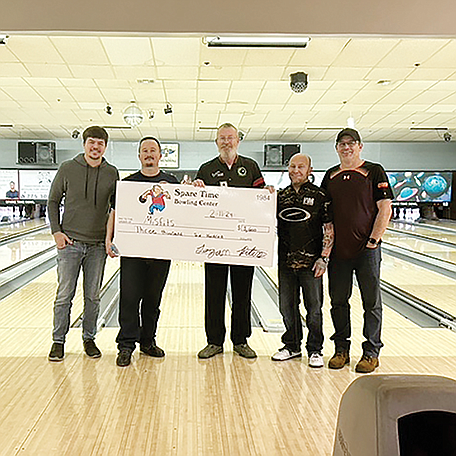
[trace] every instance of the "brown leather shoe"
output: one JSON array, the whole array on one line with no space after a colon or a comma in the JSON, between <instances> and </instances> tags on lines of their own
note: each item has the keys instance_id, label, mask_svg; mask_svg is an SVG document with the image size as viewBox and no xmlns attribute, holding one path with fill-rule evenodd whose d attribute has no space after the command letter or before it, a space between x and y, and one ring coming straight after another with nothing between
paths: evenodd
<instances>
[{"instance_id":1,"label":"brown leather shoe","mask_svg":"<svg viewBox=\"0 0 456 456\"><path fill-rule=\"evenodd\" d=\"M359 373L370 373L374 371L379 365L379 362L378 357L372 357L364 354L358 363L355 368L355 371Z\"/></svg>"},{"instance_id":2,"label":"brown leather shoe","mask_svg":"<svg viewBox=\"0 0 456 456\"><path fill-rule=\"evenodd\" d=\"M336 352L330 360L328 364L328 367L332 369L340 369L344 367L346 365L350 363L350 359L349 352L347 351L336 351Z\"/></svg>"}]
</instances>

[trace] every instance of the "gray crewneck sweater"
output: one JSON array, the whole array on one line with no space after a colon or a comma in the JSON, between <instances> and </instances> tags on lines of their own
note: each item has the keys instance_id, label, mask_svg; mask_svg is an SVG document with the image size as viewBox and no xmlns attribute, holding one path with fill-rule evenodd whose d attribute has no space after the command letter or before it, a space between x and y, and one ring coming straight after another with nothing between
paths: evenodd
<instances>
[{"instance_id":1,"label":"gray crewneck sweater","mask_svg":"<svg viewBox=\"0 0 456 456\"><path fill-rule=\"evenodd\" d=\"M105 240L107 220L115 192L116 182L119 178L118 170L103 158L99 167L92 167L85 161L84 154L79 154L73 159L62 163L51 186L48 201L48 208L52 234L61 230L71 239L89 243L101 242ZM64 212L61 221L60 217L59 206L64 197Z\"/></svg>"}]
</instances>

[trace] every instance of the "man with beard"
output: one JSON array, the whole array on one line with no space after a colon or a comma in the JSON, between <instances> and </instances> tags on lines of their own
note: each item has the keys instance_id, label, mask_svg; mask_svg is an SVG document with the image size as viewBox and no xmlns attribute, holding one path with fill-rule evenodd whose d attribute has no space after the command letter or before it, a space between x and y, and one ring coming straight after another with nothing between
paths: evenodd
<instances>
[{"instance_id":1,"label":"man with beard","mask_svg":"<svg viewBox=\"0 0 456 456\"><path fill-rule=\"evenodd\" d=\"M123 367L128 366L131 362L132 354L136 347L136 343L139 343L141 353L153 357L165 357L165 352L156 345L156 333L162 295L168 277L171 261L163 259L143 258L121 256L120 281L119 320L120 329L116 340L119 352L116 361L117 365ZM157 183L179 183L175 176L160 170L159 163L161 156L161 146L159 140L153 137L144 137L139 144L139 159L141 163L141 170L123 179L124 181L143 182L148 182L152 184L151 189L139 197L139 202L146 203L148 194L153 195L155 187L160 187ZM106 242L107 252L111 257L118 256L112 243L114 228L114 211L110 217Z\"/></svg>"},{"instance_id":2,"label":"man with beard","mask_svg":"<svg viewBox=\"0 0 456 456\"><path fill-rule=\"evenodd\" d=\"M197 354L199 358L206 359L222 353L226 330L225 325L225 306L227 287L228 271L230 275L232 299L231 330L231 338L234 348L234 352L245 358L257 358L256 352L246 343L251 334L251 296L254 266L218 264L206 262L205 267L205 327L208 345ZM238 149L240 141L238 130L235 126L229 123L224 123L218 128L216 142L219 152L219 156L202 165L198 171L194 185L202 187L209 185L255 188L264 188L264 180L258 165L253 159L238 155Z\"/></svg>"}]
</instances>

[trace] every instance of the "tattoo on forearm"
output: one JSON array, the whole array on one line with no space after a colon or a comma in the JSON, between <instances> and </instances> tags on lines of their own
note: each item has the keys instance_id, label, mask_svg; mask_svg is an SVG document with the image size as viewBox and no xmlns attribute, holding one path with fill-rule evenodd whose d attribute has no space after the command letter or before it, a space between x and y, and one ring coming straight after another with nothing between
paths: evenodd
<instances>
[{"instance_id":1,"label":"tattoo on forearm","mask_svg":"<svg viewBox=\"0 0 456 456\"><path fill-rule=\"evenodd\" d=\"M333 246L334 242L334 227L332 223L325 223L323 227L323 251L325 254L329 254Z\"/></svg>"}]
</instances>

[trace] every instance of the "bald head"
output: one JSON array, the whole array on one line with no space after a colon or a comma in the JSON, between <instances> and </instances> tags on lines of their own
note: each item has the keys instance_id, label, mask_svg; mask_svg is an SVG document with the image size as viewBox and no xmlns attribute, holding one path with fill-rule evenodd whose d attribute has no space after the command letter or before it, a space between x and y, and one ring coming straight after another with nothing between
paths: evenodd
<instances>
[{"instance_id":1,"label":"bald head","mask_svg":"<svg viewBox=\"0 0 456 456\"><path fill-rule=\"evenodd\" d=\"M308 155L299 153L292 156L289 162L288 169L290 179L293 186L298 191L302 184L308 181L309 176L312 171L311 163L311 159Z\"/></svg>"}]
</instances>

